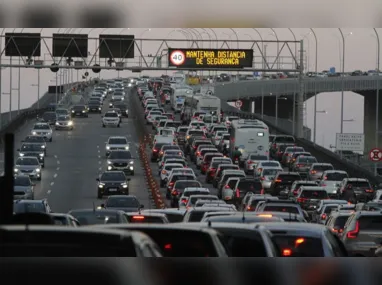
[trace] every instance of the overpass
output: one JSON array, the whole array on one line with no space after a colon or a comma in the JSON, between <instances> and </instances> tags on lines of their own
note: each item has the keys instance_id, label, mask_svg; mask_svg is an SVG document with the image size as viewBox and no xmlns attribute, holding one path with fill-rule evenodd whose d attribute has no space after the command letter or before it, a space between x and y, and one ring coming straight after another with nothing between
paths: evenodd
<instances>
[{"instance_id":1,"label":"overpass","mask_svg":"<svg viewBox=\"0 0 382 285\"><path fill-rule=\"evenodd\" d=\"M227 104L223 109L227 112L232 114L236 114L242 117L253 117L258 119L262 119L272 128L278 132L287 134L294 135L293 129L291 130L293 111L293 99L288 99L298 92L299 85L300 83L298 79L286 79L284 80L274 80L242 81L220 84L215 85L215 94L224 101L231 101L241 99L244 103L241 111ZM382 84L382 78L375 76L351 76L342 78L304 78L303 82L306 100L321 92L337 92L342 90L347 91L352 91L365 97L365 120L364 124L365 136L365 153L377 146L375 142L375 137L376 99L377 90L380 91ZM358 176L367 177L371 179L375 178L374 174L369 167L360 167L359 164L343 158L328 150L311 142L309 137L305 136L301 141L305 148L320 157L325 157L324 161L329 161L340 168L346 170L354 176ZM259 116L259 108L257 108L260 104L256 104L255 115L249 112L250 101L263 100L264 108L264 117ZM280 100L277 124L275 117L275 103L276 99L274 95L285 96L288 100ZM382 103L379 101L379 112L382 111ZM379 124L382 124L382 120L379 116ZM382 176L376 179L382 181ZM382 142L381 138L378 142Z\"/></svg>"}]
</instances>

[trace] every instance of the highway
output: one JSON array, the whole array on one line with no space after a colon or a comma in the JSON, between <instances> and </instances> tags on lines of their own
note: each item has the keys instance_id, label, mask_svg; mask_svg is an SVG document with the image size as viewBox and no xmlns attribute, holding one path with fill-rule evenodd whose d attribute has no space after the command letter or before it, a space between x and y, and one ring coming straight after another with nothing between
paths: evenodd
<instances>
[{"instance_id":1,"label":"highway","mask_svg":"<svg viewBox=\"0 0 382 285\"><path fill-rule=\"evenodd\" d=\"M127 137L130 142L132 157L137 158L136 163L135 176L131 176L130 187L130 194L135 195L146 208L151 207L147 189L142 187L145 183L142 169L138 158L137 149L138 138L136 134L133 118L124 119L120 128L102 128L100 114L89 114L89 118L74 118L74 125L75 127L73 131L54 131L53 142L47 144L47 156L45 160L46 165L42 173L42 180L36 182L35 191L35 199L40 199L47 198L50 205L54 212L67 212L72 209L85 208L93 208L93 203L97 206L103 202L96 197L97 184L96 179L106 166L105 151L105 143L109 136L122 135ZM27 123L18 130L15 134L15 143L17 149L22 139L29 134L34 122L34 120ZM105 103L103 113L108 109ZM130 98L127 97L128 105Z\"/></svg>"}]
</instances>

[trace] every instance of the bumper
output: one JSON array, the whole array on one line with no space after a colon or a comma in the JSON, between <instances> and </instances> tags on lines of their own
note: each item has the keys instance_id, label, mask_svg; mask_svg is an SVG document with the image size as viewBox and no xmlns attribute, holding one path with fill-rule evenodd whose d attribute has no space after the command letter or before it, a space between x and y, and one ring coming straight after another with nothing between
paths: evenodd
<instances>
[{"instance_id":1,"label":"bumper","mask_svg":"<svg viewBox=\"0 0 382 285\"><path fill-rule=\"evenodd\" d=\"M129 192L128 188L119 188L107 187L109 188L101 187L103 188L98 187L98 191L102 193L104 195L109 195L128 194Z\"/></svg>"},{"instance_id":2,"label":"bumper","mask_svg":"<svg viewBox=\"0 0 382 285\"><path fill-rule=\"evenodd\" d=\"M89 114L87 113L72 113L71 116L74 117L85 117Z\"/></svg>"},{"instance_id":3,"label":"bumper","mask_svg":"<svg viewBox=\"0 0 382 285\"><path fill-rule=\"evenodd\" d=\"M73 129L73 125L55 125L55 129L58 130L71 130Z\"/></svg>"},{"instance_id":4,"label":"bumper","mask_svg":"<svg viewBox=\"0 0 382 285\"><path fill-rule=\"evenodd\" d=\"M30 179L36 180L41 178L41 172L33 172L27 173L20 171L16 172L14 172L15 175L28 176L29 176Z\"/></svg>"},{"instance_id":5,"label":"bumper","mask_svg":"<svg viewBox=\"0 0 382 285\"><path fill-rule=\"evenodd\" d=\"M97 108L92 108L94 109L89 109L88 113L89 112L96 113L101 113L101 109Z\"/></svg>"},{"instance_id":6,"label":"bumper","mask_svg":"<svg viewBox=\"0 0 382 285\"><path fill-rule=\"evenodd\" d=\"M122 171L126 174L130 174L134 173L134 168L133 166L121 167L117 167L109 165L107 167L108 171L114 170L117 171Z\"/></svg>"},{"instance_id":7,"label":"bumper","mask_svg":"<svg viewBox=\"0 0 382 285\"><path fill-rule=\"evenodd\" d=\"M26 200L34 200L34 196L33 192L29 192L31 193L27 193L24 195L14 195L14 199L17 200L15 199Z\"/></svg>"},{"instance_id":8,"label":"bumper","mask_svg":"<svg viewBox=\"0 0 382 285\"><path fill-rule=\"evenodd\" d=\"M102 121L103 125L108 126L118 126L120 123L120 121L110 122L103 121L103 123Z\"/></svg>"}]
</instances>

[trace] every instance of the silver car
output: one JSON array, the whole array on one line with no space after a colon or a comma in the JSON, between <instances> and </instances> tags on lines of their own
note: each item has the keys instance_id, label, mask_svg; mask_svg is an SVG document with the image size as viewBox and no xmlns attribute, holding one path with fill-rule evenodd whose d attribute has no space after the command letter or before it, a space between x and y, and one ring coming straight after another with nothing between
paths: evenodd
<instances>
[{"instance_id":1,"label":"silver car","mask_svg":"<svg viewBox=\"0 0 382 285\"><path fill-rule=\"evenodd\" d=\"M346 171L338 170L328 170L323 172L322 176L318 179L319 181L318 187L319 186L325 188L329 196L335 196L337 195L337 191L342 180L349 177Z\"/></svg>"},{"instance_id":2,"label":"silver car","mask_svg":"<svg viewBox=\"0 0 382 285\"><path fill-rule=\"evenodd\" d=\"M260 161L268 161L269 159L269 157L264 155L259 155L251 153L249 153L244 162L244 170L246 174L253 173L254 173L254 168L255 170L257 166Z\"/></svg>"},{"instance_id":3,"label":"silver car","mask_svg":"<svg viewBox=\"0 0 382 285\"><path fill-rule=\"evenodd\" d=\"M112 136L111 138L110 136L107 142L105 142L105 150L106 156L109 156L110 152L114 150L130 150L129 143L126 138L127 137L119 136Z\"/></svg>"},{"instance_id":4,"label":"silver car","mask_svg":"<svg viewBox=\"0 0 382 285\"><path fill-rule=\"evenodd\" d=\"M23 175L27 176L32 179L41 181L42 175L42 168L37 158L35 157L30 157L27 156L23 157L19 157L16 161L14 169L14 173L16 176L19 175Z\"/></svg>"},{"instance_id":5,"label":"silver car","mask_svg":"<svg viewBox=\"0 0 382 285\"><path fill-rule=\"evenodd\" d=\"M58 118L57 119L55 125L55 129L58 130L73 130L74 126L73 127L73 122L70 117L71 116L65 115L60 115L56 117Z\"/></svg>"},{"instance_id":6,"label":"silver car","mask_svg":"<svg viewBox=\"0 0 382 285\"><path fill-rule=\"evenodd\" d=\"M262 169L262 170L259 177L262 183L263 188L265 189L269 189L271 186L272 182L275 178L278 172L284 171L283 170L283 169L279 167L266 167Z\"/></svg>"},{"instance_id":7,"label":"silver car","mask_svg":"<svg viewBox=\"0 0 382 285\"><path fill-rule=\"evenodd\" d=\"M17 200L17 199L24 200L34 200L34 188L35 184L31 182L30 177L26 176L19 175L15 177L14 184L14 199Z\"/></svg>"},{"instance_id":8,"label":"silver car","mask_svg":"<svg viewBox=\"0 0 382 285\"><path fill-rule=\"evenodd\" d=\"M44 167L45 161L45 153L44 149L42 149L40 145L32 143L23 143L20 149L16 149L19 153L19 157L23 157L27 156L32 157L36 157L41 165L43 167Z\"/></svg>"},{"instance_id":9,"label":"silver car","mask_svg":"<svg viewBox=\"0 0 382 285\"><path fill-rule=\"evenodd\" d=\"M313 163L308 173L308 180L317 181L322 175L324 171L329 170L334 170L334 168L332 164L328 163Z\"/></svg>"},{"instance_id":10,"label":"silver car","mask_svg":"<svg viewBox=\"0 0 382 285\"><path fill-rule=\"evenodd\" d=\"M114 150L110 152L110 153L107 160L107 169L108 171L117 170L122 171L126 174L134 175L134 159L131 154L130 151L126 150Z\"/></svg>"},{"instance_id":11,"label":"silver car","mask_svg":"<svg viewBox=\"0 0 382 285\"><path fill-rule=\"evenodd\" d=\"M53 132L49 125L49 124L40 122L35 124L34 125L31 131L31 135L43 137L46 141L52 142L52 138Z\"/></svg>"}]
</instances>

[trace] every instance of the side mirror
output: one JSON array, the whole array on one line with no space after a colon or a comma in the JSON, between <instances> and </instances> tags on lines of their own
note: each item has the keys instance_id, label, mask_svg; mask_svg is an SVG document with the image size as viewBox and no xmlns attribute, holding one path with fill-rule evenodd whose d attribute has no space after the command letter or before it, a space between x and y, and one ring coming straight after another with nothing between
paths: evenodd
<instances>
[{"instance_id":1,"label":"side mirror","mask_svg":"<svg viewBox=\"0 0 382 285\"><path fill-rule=\"evenodd\" d=\"M140 209L143 209L144 207L143 203L141 206L140 204Z\"/></svg>"},{"instance_id":2,"label":"side mirror","mask_svg":"<svg viewBox=\"0 0 382 285\"><path fill-rule=\"evenodd\" d=\"M95 178L97 179L95 180L99 182L101 180L99 178Z\"/></svg>"},{"instance_id":3,"label":"side mirror","mask_svg":"<svg viewBox=\"0 0 382 285\"><path fill-rule=\"evenodd\" d=\"M131 181L131 178L127 178L127 181Z\"/></svg>"}]
</instances>

